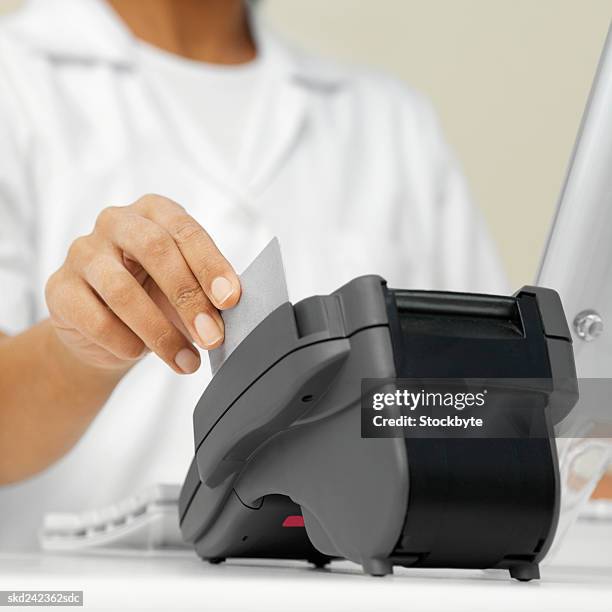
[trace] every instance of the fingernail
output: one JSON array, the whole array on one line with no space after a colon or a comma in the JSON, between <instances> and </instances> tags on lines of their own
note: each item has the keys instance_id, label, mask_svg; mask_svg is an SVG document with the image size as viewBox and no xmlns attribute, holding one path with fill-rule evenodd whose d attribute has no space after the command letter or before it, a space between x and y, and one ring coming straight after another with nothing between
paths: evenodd
<instances>
[{"instance_id":1,"label":"fingernail","mask_svg":"<svg viewBox=\"0 0 612 612\"><path fill-rule=\"evenodd\" d=\"M217 323L213 318L213 317L206 313L199 313L195 318L194 323L195 329L203 344L209 347L216 344L222 339L223 335Z\"/></svg>"},{"instance_id":2,"label":"fingernail","mask_svg":"<svg viewBox=\"0 0 612 612\"><path fill-rule=\"evenodd\" d=\"M225 277L220 276L213 279L211 286L211 293L217 305L222 306L225 301L230 298L234 291L232 283Z\"/></svg>"},{"instance_id":3,"label":"fingernail","mask_svg":"<svg viewBox=\"0 0 612 612\"><path fill-rule=\"evenodd\" d=\"M177 354L175 358L175 362L179 369L185 373L189 374L194 372L198 369L200 361L198 356L190 349L185 348L180 350Z\"/></svg>"}]
</instances>

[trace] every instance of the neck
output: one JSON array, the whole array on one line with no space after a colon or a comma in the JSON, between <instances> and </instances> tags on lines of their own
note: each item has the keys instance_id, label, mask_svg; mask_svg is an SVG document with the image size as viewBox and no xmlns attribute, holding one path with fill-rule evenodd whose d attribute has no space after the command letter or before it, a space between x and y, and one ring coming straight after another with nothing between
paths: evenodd
<instances>
[{"instance_id":1,"label":"neck","mask_svg":"<svg viewBox=\"0 0 612 612\"><path fill-rule=\"evenodd\" d=\"M249 30L246 7L242 0L106 0L136 37L146 42L169 52L194 60L220 64L237 64L251 61L256 55L255 46Z\"/></svg>"}]
</instances>

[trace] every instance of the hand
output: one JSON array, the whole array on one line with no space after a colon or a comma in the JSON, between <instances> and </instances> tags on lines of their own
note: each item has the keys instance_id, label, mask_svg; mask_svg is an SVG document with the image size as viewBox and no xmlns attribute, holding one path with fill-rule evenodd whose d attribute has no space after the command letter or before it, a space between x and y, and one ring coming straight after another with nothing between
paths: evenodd
<instances>
[{"instance_id":1,"label":"hand","mask_svg":"<svg viewBox=\"0 0 612 612\"><path fill-rule=\"evenodd\" d=\"M240 285L237 275L206 232L180 205L162 196L146 195L130 206L106 208L99 214L93 232L73 241L63 266L49 278L46 288L46 298L52 324L59 338L70 351L86 364L102 368L127 369L150 349L178 373L193 373L200 366L200 356L192 342L205 349L215 348L222 343L224 335L223 321L217 309L232 308L240 298Z\"/></svg>"}]
</instances>

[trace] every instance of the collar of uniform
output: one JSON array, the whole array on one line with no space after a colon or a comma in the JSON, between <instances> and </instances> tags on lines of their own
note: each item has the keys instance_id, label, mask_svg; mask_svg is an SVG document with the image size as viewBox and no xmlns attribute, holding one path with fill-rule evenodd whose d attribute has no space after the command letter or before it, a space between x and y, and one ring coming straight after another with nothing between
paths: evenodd
<instances>
[{"instance_id":1,"label":"collar of uniform","mask_svg":"<svg viewBox=\"0 0 612 612\"><path fill-rule=\"evenodd\" d=\"M26 0L24 6L5 20L6 30L13 33L25 45L54 59L69 62L107 62L122 67L132 67L135 63L135 38L107 3L103 0ZM293 47L271 32L263 23L256 11L251 10L250 21L258 52L295 83L325 90L335 89L346 77L331 64L308 55Z\"/></svg>"},{"instance_id":2,"label":"collar of uniform","mask_svg":"<svg viewBox=\"0 0 612 612\"><path fill-rule=\"evenodd\" d=\"M133 37L105 0L26 0L21 8L17 10L7 18L5 30L14 35L24 45L33 50L47 55L56 60L83 62L102 61L124 66L130 65L133 60Z\"/></svg>"}]
</instances>

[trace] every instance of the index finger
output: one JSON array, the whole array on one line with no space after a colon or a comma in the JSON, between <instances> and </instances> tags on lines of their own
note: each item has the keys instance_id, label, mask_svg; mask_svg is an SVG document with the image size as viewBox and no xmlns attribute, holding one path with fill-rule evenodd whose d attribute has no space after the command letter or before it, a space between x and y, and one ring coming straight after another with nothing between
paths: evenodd
<instances>
[{"instance_id":1,"label":"index finger","mask_svg":"<svg viewBox=\"0 0 612 612\"><path fill-rule=\"evenodd\" d=\"M163 196L152 195L141 198L135 205L141 214L165 229L176 243L185 260L204 291L214 305L220 310L234 307L239 300L241 291L239 279L231 265L223 255L205 229L177 203Z\"/></svg>"}]
</instances>

